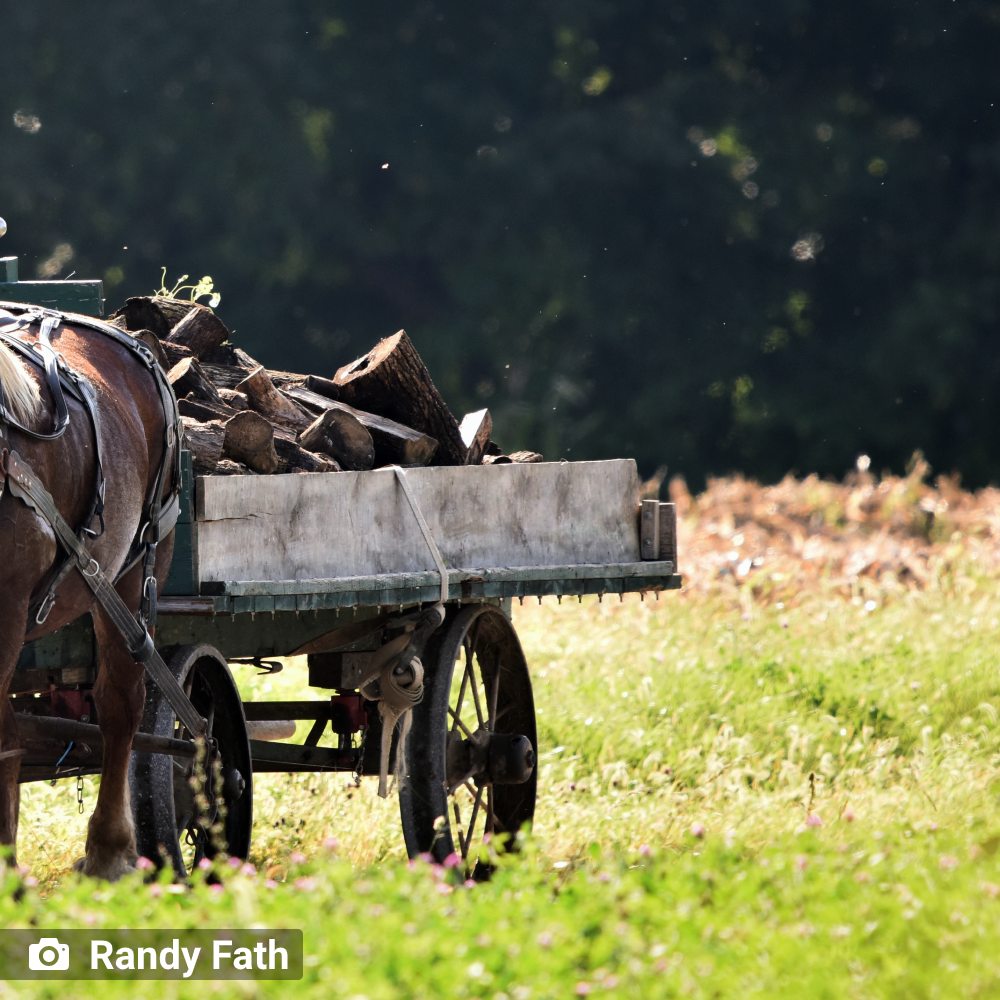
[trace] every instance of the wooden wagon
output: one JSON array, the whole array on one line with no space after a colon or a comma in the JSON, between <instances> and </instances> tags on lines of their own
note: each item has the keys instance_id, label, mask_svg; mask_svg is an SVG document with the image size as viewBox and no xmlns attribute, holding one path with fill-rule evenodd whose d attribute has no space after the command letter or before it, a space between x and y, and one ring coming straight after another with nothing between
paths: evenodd
<instances>
[{"instance_id":1,"label":"wooden wagon","mask_svg":"<svg viewBox=\"0 0 1000 1000\"><path fill-rule=\"evenodd\" d=\"M144 719L133 746L132 795L140 854L169 860L179 872L219 850L245 857L250 847L255 772L329 771L381 776L400 770L399 799L405 844L411 856L426 851L441 859L456 851L474 868L482 840L513 834L534 815L537 743L529 672L510 617L514 599L655 592L678 588L673 505L639 499L639 479L630 460L253 476L194 476L187 460L171 575L159 604L156 644L201 716L209 721L214 768L203 785L193 780L205 751L179 723L174 708L158 687L149 683ZM24 648L10 696L26 751L21 770L22 781L75 777L100 771L101 743L90 694L97 671L89 622L84 620ZM0 260L0 298L60 307L100 312L99 283L24 283ZM244 700L232 675L240 670L277 669L285 657L299 657L315 699L291 701ZM398 677L403 688L422 672L422 698L400 728L377 687Z\"/></svg>"}]
</instances>

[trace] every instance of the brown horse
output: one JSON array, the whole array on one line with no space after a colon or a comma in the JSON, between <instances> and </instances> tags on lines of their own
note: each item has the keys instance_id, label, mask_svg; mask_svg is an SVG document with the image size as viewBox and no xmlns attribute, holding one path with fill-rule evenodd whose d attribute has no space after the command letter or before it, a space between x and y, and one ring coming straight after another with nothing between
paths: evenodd
<instances>
[{"instance_id":1,"label":"brown horse","mask_svg":"<svg viewBox=\"0 0 1000 1000\"><path fill-rule=\"evenodd\" d=\"M64 432L48 441L25 432L51 432L59 394L32 360L0 341L0 376L6 420L0 418L0 447L4 461L0 479L0 791L0 843L15 845L18 821L20 748L15 718L7 696L22 646L91 612L100 659L93 696L103 742L102 777L95 810L89 822L85 856L77 866L86 874L114 880L135 866L136 846L128 786L130 747L141 718L144 700L144 674L103 607L96 602L76 566L60 578L55 575L68 558L50 522L11 492L8 451L33 470L74 532L84 529L87 548L132 612L138 610L149 563L135 556L146 519L174 487L174 477L161 471L176 464L176 437L170 423L177 418L164 399L161 377L119 332L81 317L55 315L45 332L68 369L91 385L96 421L81 400L65 395L69 419ZM19 341L37 345L44 313L0 305L0 333L10 329ZM155 573L161 585L172 554L172 533L155 548ZM39 601L51 592L54 578L59 582L45 610L39 611ZM103 478L103 514L94 489Z\"/></svg>"}]
</instances>

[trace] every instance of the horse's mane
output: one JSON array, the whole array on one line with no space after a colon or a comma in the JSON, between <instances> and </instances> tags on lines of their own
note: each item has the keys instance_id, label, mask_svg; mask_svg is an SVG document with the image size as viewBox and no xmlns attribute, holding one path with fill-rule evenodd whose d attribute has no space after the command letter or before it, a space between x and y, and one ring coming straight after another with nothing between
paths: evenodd
<instances>
[{"instance_id":1,"label":"horse's mane","mask_svg":"<svg viewBox=\"0 0 1000 1000\"><path fill-rule=\"evenodd\" d=\"M12 416L21 423L29 424L40 409L41 403L38 385L29 375L12 350L4 344L0 342L0 380L6 405Z\"/></svg>"}]
</instances>

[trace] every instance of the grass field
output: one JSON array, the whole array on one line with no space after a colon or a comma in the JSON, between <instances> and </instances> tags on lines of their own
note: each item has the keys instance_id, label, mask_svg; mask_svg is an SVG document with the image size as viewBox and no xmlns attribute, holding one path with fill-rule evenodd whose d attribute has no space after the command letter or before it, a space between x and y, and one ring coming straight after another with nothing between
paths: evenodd
<instances>
[{"instance_id":1,"label":"grass field","mask_svg":"<svg viewBox=\"0 0 1000 1000\"><path fill-rule=\"evenodd\" d=\"M303 927L306 973L300 984L145 983L142 996L505 997L1000 997L1000 679L997 675L1000 575L973 557L951 554L948 568L921 587L868 587L851 592L821 577L791 600L768 597L750 581L651 599L516 606L514 618L532 666L539 715L540 793L534 832L489 884L465 886L454 871L404 860L395 803L377 800L371 782L356 790L342 777L272 776L258 784L253 867L226 869L221 886L199 881L189 889L133 879L105 887L67 873L85 833L71 785L28 787L23 810L20 859L31 875L6 871L0 906L5 927ZM73 983L0 984L0 995L84 996ZM302 670L262 680L288 692ZM127 983L100 985L108 996L135 992Z\"/></svg>"}]
</instances>

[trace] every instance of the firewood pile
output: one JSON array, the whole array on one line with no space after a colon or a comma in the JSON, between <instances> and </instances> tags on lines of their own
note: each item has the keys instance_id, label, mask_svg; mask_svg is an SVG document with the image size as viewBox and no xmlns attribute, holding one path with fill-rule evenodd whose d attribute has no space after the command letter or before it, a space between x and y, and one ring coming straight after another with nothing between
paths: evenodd
<instances>
[{"instance_id":1,"label":"firewood pile","mask_svg":"<svg viewBox=\"0 0 1000 1000\"><path fill-rule=\"evenodd\" d=\"M402 331L380 341L368 354L338 369L331 377L269 370L231 342L229 330L209 307L162 297L133 297L111 316L109 321L147 344L165 369L177 397L188 447L197 473L214 474L363 471L382 466L469 465L542 461L541 454L519 451L506 456L491 439L493 420L485 408L457 420L439 393L410 338Z\"/></svg>"}]
</instances>

